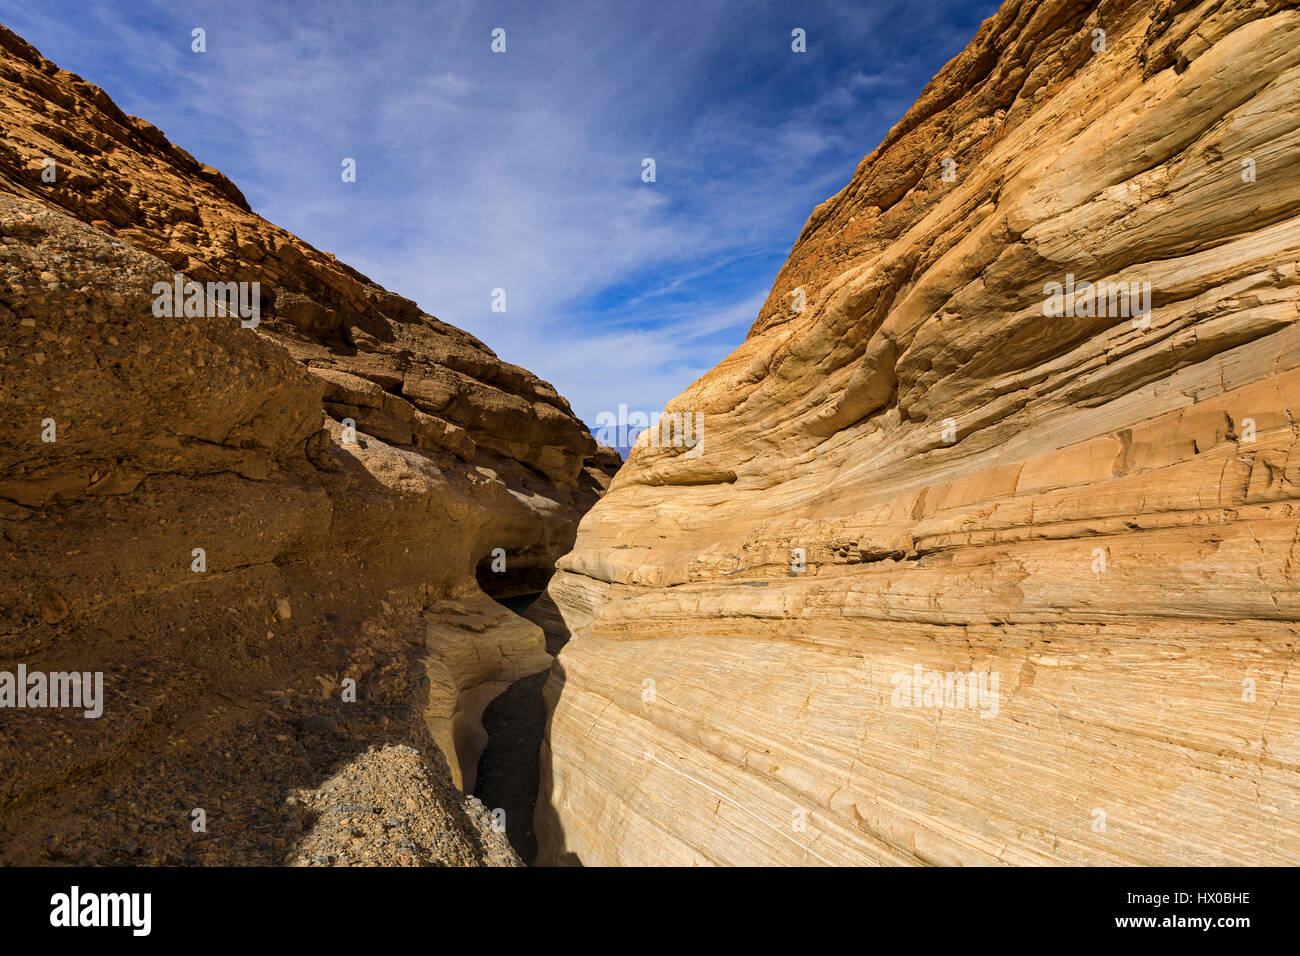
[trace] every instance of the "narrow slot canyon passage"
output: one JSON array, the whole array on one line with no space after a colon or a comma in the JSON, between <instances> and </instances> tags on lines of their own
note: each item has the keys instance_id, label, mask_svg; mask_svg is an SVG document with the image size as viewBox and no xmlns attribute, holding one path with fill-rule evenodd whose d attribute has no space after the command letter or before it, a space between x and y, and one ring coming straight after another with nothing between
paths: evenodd
<instances>
[{"instance_id":1,"label":"narrow slot canyon passage","mask_svg":"<svg viewBox=\"0 0 1300 956\"><path fill-rule=\"evenodd\" d=\"M540 749L545 730L546 714L542 693L550 672L546 670L515 682L488 705L481 720L489 740L479 760L474 794L489 812L499 808L506 812L506 836L525 865L533 865L537 856L537 842L533 827L533 815L539 787ZM493 599L520 616L541 592ZM565 643L564 638L547 634L547 650L554 658Z\"/></svg>"}]
</instances>

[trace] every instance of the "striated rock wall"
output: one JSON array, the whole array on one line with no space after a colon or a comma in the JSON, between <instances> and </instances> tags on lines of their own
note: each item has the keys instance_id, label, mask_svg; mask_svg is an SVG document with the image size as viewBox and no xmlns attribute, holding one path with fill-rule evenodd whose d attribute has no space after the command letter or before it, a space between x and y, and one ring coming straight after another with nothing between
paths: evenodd
<instances>
[{"instance_id":1,"label":"striated rock wall","mask_svg":"<svg viewBox=\"0 0 1300 956\"><path fill-rule=\"evenodd\" d=\"M250 211L238 189L138 118L125 116L102 91L46 61L21 39L0 27L0 589L0 671L102 673L102 716L64 709L0 710L0 863L161 863L336 862L316 838L306 860L290 852L314 824L327 800L285 802L324 785L357 757L352 782L378 779L371 746L413 746L424 756L388 762L443 774L453 834L407 836L417 851L360 856L423 862L499 862L501 840L450 785L470 791L483 739L481 711L509 683L550 665L541 629L488 600L475 577L499 595L537 590L572 542L578 518L601 493L614 466L551 386ZM197 282L261 283L261 323L251 328L219 311L159 318L153 288L178 274ZM497 547L505 553L505 574L486 566ZM191 826L195 809L205 811L206 831Z\"/></svg>"},{"instance_id":2,"label":"striated rock wall","mask_svg":"<svg viewBox=\"0 0 1300 956\"><path fill-rule=\"evenodd\" d=\"M584 522L548 593L571 636L546 687L550 713L536 823L542 862L604 864L1300 864L1300 690L1295 671L1300 599L1300 11L1283 0L1095 3L1007 0L835 196L814 209L744 344L668 407L703 415L702 448L640 446ZM1082 283L1134 283L1133 310ZM1054 283L1077 289L1053 303Z\"/></svg>"}]
</instances>

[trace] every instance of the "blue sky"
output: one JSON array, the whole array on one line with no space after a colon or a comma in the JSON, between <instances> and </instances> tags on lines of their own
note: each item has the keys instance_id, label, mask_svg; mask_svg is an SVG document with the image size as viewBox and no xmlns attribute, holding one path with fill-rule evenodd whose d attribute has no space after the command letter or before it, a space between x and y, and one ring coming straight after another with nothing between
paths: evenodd
<instances>
[{"instance_id":1,"label":"blue sky","mask_svg":"<svg viewBox=\"0 0 1300 956\"><path fill-rule=\"evenodd\" d=\"M964 47L997 2L739 2L704 0L518 2L422 0L228 0L224 2L49 0L29 4L0 0L0 19L60 65L103 87L126 112L145 117L200 160L224 171L244 192L255 211L487 343L499 355L551 381L590 425L603 410L657 410L740 343L812 208L842 187L942 65ZM357 182L341 182L341 160L356 159ZM206 30L207 53L191 52L191 30ZM506 53L491 52L492 30L506 30ZM807 53L791 51L794 28L806 30ZM506 313L490 310L495 288L506 289ZM655 159L657 182L641 181L645 157Z\"/></svg>"}]
</instances>

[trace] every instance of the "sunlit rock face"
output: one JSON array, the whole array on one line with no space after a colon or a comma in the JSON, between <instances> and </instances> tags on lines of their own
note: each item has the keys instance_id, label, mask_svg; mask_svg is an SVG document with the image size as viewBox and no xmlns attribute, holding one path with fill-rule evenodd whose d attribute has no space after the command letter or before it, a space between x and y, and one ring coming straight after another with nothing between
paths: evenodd
<instances>
[{"instance_id":1,"label":"sunlit rock face","mask_svg":"<svg viewBox=\"0 0 1300 956\"><path fill-rule=\"evenodd\" d=\"M813 211L744 344L668 406L704 417L699 441L640 446L584 522L548 593L572 636L548 682L549 725L536 827L544 861L610 864L1300 864L1300 688L1294 671L1300 615L1300 275L1300 12L1286 2L1008 2L937 76L845 188Z\"/></svg>"}]
</instances>

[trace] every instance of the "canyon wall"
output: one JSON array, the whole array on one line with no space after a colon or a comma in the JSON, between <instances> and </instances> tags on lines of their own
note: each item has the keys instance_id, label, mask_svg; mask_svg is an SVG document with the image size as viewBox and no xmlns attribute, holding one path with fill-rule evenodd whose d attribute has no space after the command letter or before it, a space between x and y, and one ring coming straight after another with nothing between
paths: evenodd
<instances>
[{"instance_id":1,"label":"canyon wall","mask_svg":"<svg viewBox=\"0 0 1300 956\"><path fill-rule=\"evenodd\" d=\"M813 211L744 344L668 406L702 418L700 445L643 442L584 521L547 594L570 637L547 683L549 720L536 822L542 862L606 864L1300 864L1300 689L1294 668L1300 625L1300 274L1300 12L1281 0L1007 1L858 168L849 185ZM1123 283L1130 297L1084 283Z\"/></svg>"},{"instance_id":2,"label":"canyon wall","mask_svg":"<svg viewBox=\"0 0 1300 956\"><path fill-rule=\"evenodd\" d=\"M329 823L329 794L408 774L390 842L410 851L355 857L402 862L501 862L514 854L453 785L469 791L484 737L479 718L488 701L513 681L549 666L542 630L487 598L537 591L573 540L578 518L599 497L616 465L550 385L251 211L239 189L142 120L124 115L100 89L61 69L0 27L0 568L0 671L103 673L102 715L60 710L0 710L0 862L269 863L288 858L303 835ZM154 284L173 284L178 274L197 283L259 283L261 318L254 326L210 298L192 313L158 314ZM312 838L313 862L339 862L329 839ZM504 573L490 567L495 548L505 560Z\"/></svg>"}]
</instances>

